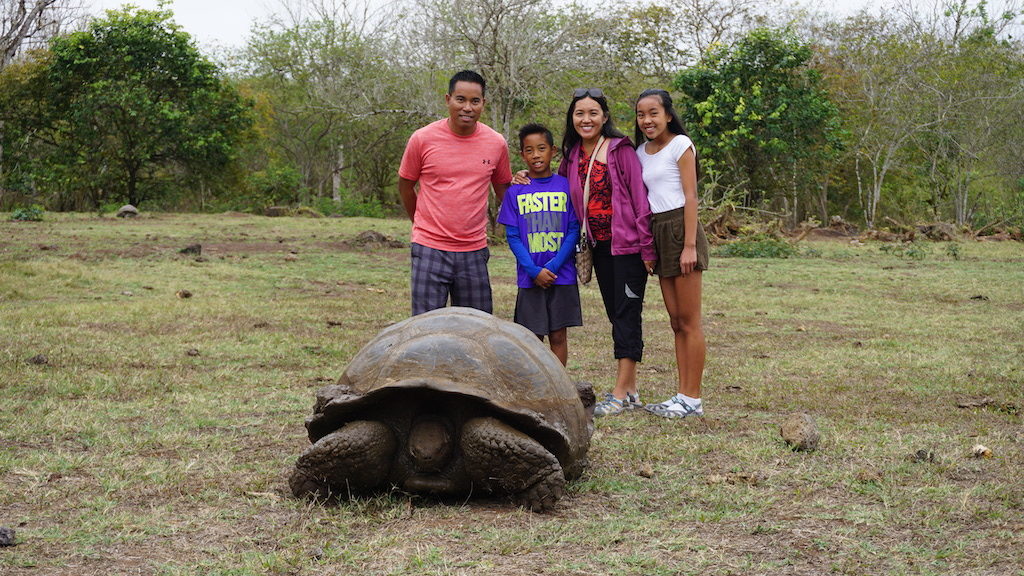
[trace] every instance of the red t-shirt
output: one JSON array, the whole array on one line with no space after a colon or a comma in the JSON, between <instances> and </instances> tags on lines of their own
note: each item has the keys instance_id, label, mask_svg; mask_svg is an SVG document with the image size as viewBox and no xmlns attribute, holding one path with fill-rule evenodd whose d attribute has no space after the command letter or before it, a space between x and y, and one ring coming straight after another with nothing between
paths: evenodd
<instances>
[{"instance_id":1,"label":"red t-shirt","mask_svg":"<svg viewBox=\"0 0 1024 576\"><path fill-rule=\"evenodd\" d=\"M439 250L462 252L478 250L486 247L487 204L489 185L509 184L512 178L507 144L501 135L486 125L479 123L475 132L468 136L460 136L451 131L446 117L416 131L410 138L404 153L399 171L399 177L420 182L412 232L412 242Z\"/></svg>"}]
</instances>

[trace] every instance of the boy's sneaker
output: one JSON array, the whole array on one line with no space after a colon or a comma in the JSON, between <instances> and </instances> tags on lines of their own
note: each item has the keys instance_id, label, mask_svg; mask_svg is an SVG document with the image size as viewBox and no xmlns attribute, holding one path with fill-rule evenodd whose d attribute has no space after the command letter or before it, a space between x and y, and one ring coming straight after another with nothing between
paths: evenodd
<instances>
[{"instance_id":1,"label":"boy's sneaker","mask_svg":"<svg viewBox=\"0 0 1024 576\"><path fill-rule=\"evenodd\" d=\"M702 404L696 406L692 406L688 404L682 399L677 396L674 396L662 403L648 405L644 408L649 412L658 416L673 419L679 419L691 416L704 416Z\"/></svg>"}]
</instances>

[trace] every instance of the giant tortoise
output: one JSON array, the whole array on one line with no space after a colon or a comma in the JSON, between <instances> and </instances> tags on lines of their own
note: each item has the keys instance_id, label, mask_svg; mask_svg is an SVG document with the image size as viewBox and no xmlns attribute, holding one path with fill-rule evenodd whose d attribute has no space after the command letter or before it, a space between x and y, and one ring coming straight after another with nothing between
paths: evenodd
<instances>
[{"instance_id":1,"label":"giant tortoise","mask_svg":"<svg viewBox=\"0 0 1024 576\"><path fill-rule=\"evenodd\" d=\"M321 389L306 425L312 445L298 458L289 483L295 496L321 498L371 493L396 487L408 492L440 496L503 495L532 510L549 509L563 494L566 482L578 478L585 466L593 424L593 392L588 384L574 384L559 361L535 335L521 326L473 309L453 307L436 310L401 321L383 330L358 352L337 384Z\"/></svg>"}]
</instances>

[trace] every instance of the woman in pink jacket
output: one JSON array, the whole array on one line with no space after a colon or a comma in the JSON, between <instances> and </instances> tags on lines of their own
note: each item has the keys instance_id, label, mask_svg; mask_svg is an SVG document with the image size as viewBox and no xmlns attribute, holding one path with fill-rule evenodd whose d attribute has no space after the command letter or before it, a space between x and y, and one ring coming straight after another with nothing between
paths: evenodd
<instances>
[{"instance_id":1,"label":"woman in pink jacket","mask_svg":"<svg viewBox=\"0 0 1024 576\"><path fill-rule=\"evenodd\" d=\"M568 109L562 145L563 160L557 172L568 178L572 202L581 224L593 246L594 268L608 319L611 324L617 370L615 386L595 407L595 417L617 414L629 409L642 406L637 385L637 363L641 361L643 352L642 312L647 276L653 272L656 258L651 228L651 211L639 161L631 141L614 127L606 98L600 89L576 89ZM583 206L584 185L589 173L589 201Z\"/></svg>"}]
</instances>

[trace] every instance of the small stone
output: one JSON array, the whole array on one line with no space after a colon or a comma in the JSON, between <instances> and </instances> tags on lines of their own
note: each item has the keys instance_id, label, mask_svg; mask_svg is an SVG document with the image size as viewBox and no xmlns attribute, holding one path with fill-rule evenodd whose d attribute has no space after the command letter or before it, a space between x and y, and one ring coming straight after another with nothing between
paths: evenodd
<instances>
[{"instance_id":1,"label":"small stone","mask_svg":"<svg viewBox=\"0 0 1024 576\"><path fill-rule=\"evenodd\" d=\"M130 204L126 204L117 211L116 216L120 218L133 218L138 216L139 212L137 208Z\"/></svg>"},{"instance_id":2,"label":"small stone","mask_svg":"<svg viewBox=\"0 0 1024 576\"><path fill-rule=\"evenodd\" d=\"M646 478L653 478L654 474L654 470L652 466L648 463L643 463L637 471L637 475Z\"/></svg>"},{"instance_id":3,"label":"small stone","mask_svg":"<svg viewBox=\"0 0 1024 576\"><path fill-rule=\"evenodd\" d=\"M183 289L177 291L176 294L177 297L183 299L191 298L194 295L188 290Z\"/></svg>"},{"instance_id":4,"label":"small stone","mask_svg":"<svg viewBox=\"0 0 1024 576\"><path fill-rule=\"evenodd\" d=\"M812 451L817 448L820 438L820 433L813 418L809 414L803 413L792 413L783 422L780 429L781 436L792 449L798 451Z\"/></svg>"},{"instance_id":5,"label":"small stone","mask_svg":"<svg viewBox=\"0 0 1024 576\"><path fill-rule=\"evenodd\" d=\"M992 450L981 444L976 444L972 449L972 456L975 458L984 458L988 459L993 457Z\"/></svg>"},{"instance_id":6,"label":"small stone","mask_svg":"<svg viewBox=\"0 0 1024 576\"><path fill-rule=\"evenodd\" d=\"M196 349L192 348L194 349L190 349L185 353L189 356L192 357L196 357L200 356L200 352Z\"/></svg>"},{"instance_id":7,"label":"small stone","mask_svg":"<svg viewBox=\"0 0 1024 576\"><path fill-rule=\"evenodd\" d=\"M47 356L43 354L39 354L26 359L26 363L36 365L47 365L49 362Z\"/></svg>"},{"instance_id":8,"label":"small stone","mask_svg":"<svg viewBox=\"0 0 1024 576\"><path fill-rule=\"evenodd\" d=\"M11 528L5 527L0 527L0 547L10 547L15 546L16 534L15 530Z\"/></svg>"},{"instance_id":9,"label":"small stone","mask_svg":"<svg viewBox=\"0 0 1024 576\"><path fill-rule=\"evenodd\" d=\"M919 449L908 457L911 462L920 463L934 463L939 460L933 451L926 449Z\"/></svg>"},{"instance_id":10,"label":"small stone","mask_svg":"<svg viewBox=\"0 0 1024 576\"><path fill-rule=\"evenodd\" d=\"M128 297L130 297L134 296L134 293L130 291L122 291L121 295Z\"/></svg>"},{"instance_id":11,"label":"small stone","mask_svg":"<svg viewBox=\"0 0 1024 576\"><path fill-rule=\"evenodd\" d=\"M192 244L187 246L179 251L180 254L190 255L194 255L198 256L201 255L202 249L201 244Z\"/></svg>"}]
</instances>

